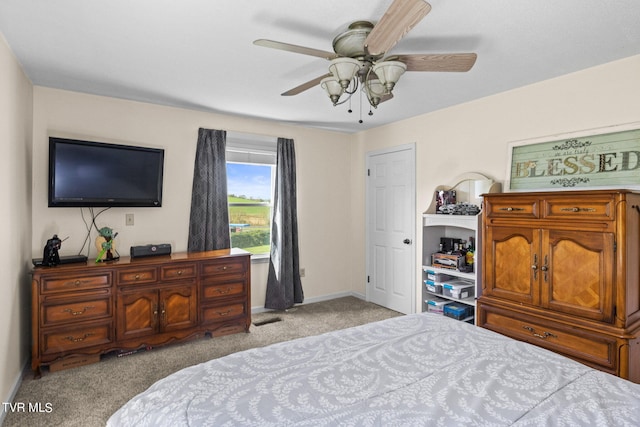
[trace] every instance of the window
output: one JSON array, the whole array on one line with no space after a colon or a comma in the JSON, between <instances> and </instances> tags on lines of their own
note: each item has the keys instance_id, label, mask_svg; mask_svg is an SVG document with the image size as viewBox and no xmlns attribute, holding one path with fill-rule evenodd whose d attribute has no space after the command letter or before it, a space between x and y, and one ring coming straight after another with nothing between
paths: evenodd
<instances>
[{"instance_id":1,"label":"window","mask_svg":"<svg viewBox=\"0 0 640 427\"><path fill-rule=\"evenodd\" d=\"M275 177L276 143L274 138L268 138L252 135L240 134L228 132L227 137L227 183L231 246L244 249L257 256L270 254L270 229L273 210L272 206Z\"/></svg>"}]
</instances>

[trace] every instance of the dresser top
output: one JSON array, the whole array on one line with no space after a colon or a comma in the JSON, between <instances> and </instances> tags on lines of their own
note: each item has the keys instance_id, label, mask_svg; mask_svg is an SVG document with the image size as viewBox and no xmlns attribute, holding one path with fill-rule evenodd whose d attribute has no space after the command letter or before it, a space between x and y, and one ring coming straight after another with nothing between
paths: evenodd
<instances>
[{"instance_id":1,"label":"dresser top","mask_svg":"<svg viewBox=\"0 0 640 427\"><path fill-rule=\"evenodd\" d=\"M235 248L225 249L197 252L178 252L167 255L161 255L131 258L130 256L124 256L114 260L96 262L95 259L90 258L85 262L62 264L50 267L46 266L36 266L33 271L41 273L49 271L71 270L81 268L85 270L92 269L119 267L130 265L135 266L150 264L168 263L184 261L197 261L249 256L252 254L242 249Z\"/></svg>"}]
</instances>

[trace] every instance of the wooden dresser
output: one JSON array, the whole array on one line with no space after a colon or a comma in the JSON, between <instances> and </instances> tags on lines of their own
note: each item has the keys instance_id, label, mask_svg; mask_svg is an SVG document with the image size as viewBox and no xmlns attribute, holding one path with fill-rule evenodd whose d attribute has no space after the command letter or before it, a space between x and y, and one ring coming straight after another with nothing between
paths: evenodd
<instances>
[{"instance_id":1,"label":"wooden dresser","mask_svg":"<svg viewBox=\"0 0 640 427\"><path fill-rule=\"evenodd\" d=\"M582 191L489 194L485 196L483 216L482 296L478 299L479 313L478 325L565 355L598 369L640 383L640 195L629 191L595 190Z\"/></svg>"},{"instance_id":2,"label":"wooden dresser","mask_svg":"<svg viewBox=\"0 0 640 427\"><path fill-rule=\"evenodd\" d=\"M242 250L232 249L130 259L126 256L115 261L97 263L93 262L34 268L32 283L32 368L39 377L41 365L63 368L99 360L101 354L113 351L125 352L147 347L153 347L206 335L222 335L244 331L248 333L250 326L250 254Z\"/></svg>"}]
</instances>

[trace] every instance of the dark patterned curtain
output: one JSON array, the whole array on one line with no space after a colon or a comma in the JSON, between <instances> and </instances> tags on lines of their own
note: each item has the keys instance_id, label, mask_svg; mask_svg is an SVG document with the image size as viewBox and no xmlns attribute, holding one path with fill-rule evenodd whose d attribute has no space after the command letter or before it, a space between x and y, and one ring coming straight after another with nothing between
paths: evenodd
<instances>
[{"instance_id":1,"label":"dark patterned curtain","mask_svg":"<svg viewBox=\"0 0 640 427\"><path fill-rule=\"evenodd\" d=\"M304 298L299 271L298 229L297 223L296 180L296 168L294 142L290 139L278 138L277 147L277 160L275 184L274 207L271 235L270 261L265 302L265 308L284 310L290 308L296 303L302 303Z\"/></svg>"},{"instance_id":2,"label":"dark patterned curtain","mask_svg":"<svg viewBox=\"0 0 640 427\"><path fill-rule=\"evenodd\" d=\"M191 252L230 248L230 242L225 151L226 145L226 131L199 128L195 160L188 242L188 251Z\"/></svg>"}]
</instances>

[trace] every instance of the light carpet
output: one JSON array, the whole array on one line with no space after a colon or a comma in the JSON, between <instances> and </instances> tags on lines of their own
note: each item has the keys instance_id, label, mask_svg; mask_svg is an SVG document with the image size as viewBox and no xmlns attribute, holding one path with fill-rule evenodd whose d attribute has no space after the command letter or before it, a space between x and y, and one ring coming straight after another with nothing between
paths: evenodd
<instances>
[{"instance_id":1,"label":"light carpet","mask_svg":"<svg viewBox=\"0 0 640 427\"><path fill-rule=\"evenodd\" d=\"M125 357L107 356L99 363L52 373L44 368L42 378L34 380L31 371L27 372L14 400L14 409L20 402L24 404L25 411L16 410L7 412L3 425L7 427L18 426L80 426L84 427L103 426L111 415L132 397L146 389L156 381L180 369L243 350L359 325L401 315L396 312L354 297L345 297L326 301L298 306L286 311L273 311L253 314L251 332L212 338L205 338L136 353Z\"/></svg>"}]
</instances>

